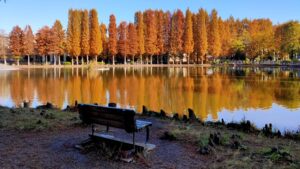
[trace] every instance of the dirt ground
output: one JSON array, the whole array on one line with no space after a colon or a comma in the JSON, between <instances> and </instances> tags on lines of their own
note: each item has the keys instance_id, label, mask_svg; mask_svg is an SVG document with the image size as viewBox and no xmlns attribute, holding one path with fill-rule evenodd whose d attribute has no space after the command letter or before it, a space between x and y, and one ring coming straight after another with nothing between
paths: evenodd
<instances>
[{"instance_id":1,"label":"dirt ground","mask_svg":"<svg viewBox=\"0 0 300 169\"><path fill-rule=\"evenodd\" d=\"M200 156L194 146L190 146L179 142L172 142L159 139L161 133L165 130L163 126L167 125L166 122L152 120L154 124L150 131L151 133L150 140L149 142L154 144L157 146L155 150L149 153L145 159L138 159L134 162L130 163L108 159L98 154L94 151L87 153L81 153L78 149L74 148L75 145L88 138L88 134L90 133L90 128L79 126L65 129L49 131L41 131L37 132L31 131L22 132L18 131L12 131L4 130L0 131L0 168L72 168L154 168L206 168L205 161L206 157ZM115 136L126 137L132 136L119 129L112 129ZM140 132L137 137L138 141L143 141L146 133Z\"/></svg>"}]
</instances>

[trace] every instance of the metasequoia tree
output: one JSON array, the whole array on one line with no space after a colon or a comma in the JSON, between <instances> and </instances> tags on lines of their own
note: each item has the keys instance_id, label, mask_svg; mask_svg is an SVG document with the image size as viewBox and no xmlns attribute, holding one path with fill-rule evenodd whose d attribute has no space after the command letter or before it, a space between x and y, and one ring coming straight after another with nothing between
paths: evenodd
<instances>
[{"instance_id":1,"label":"metasequoia tree","mask_svg":"<svg viewBox=\"0 0 300 169\"><path fill-rule=\"evenodd\" d=\"M14 56L17 60L17 64L19 65L19 59L21 55L23 42L22 41L23 33L22 29L18 26L15 26L12 30L9 36L9 48L11 52L12 56L13 54Z\"/></svg>"},{"instance_id":2,"label":"metasequoia tree","mask_svg":"<svg viewBox=\"0 0 300 169\"><path fill-rule=\"evenodd\" d=\"M28 66L30 65L30 56L34 54L34 37L31 27L28 25L27 25L24 30L24 34L22 41L22 54L27 56Z\"/></svg>"},{"instance_id":3,"label":"metasequoia tree","mask_svg":"<svg viewBox=\"0 0 300 169\"><path fill-rule=\"evenodd\" d=\"M221 43L219 31L219 24L217 11L214 9L213 9L210 16L210 27L208 36L209 50L208 48L209 54L210 54L215 57L218 57L220 55L221 49ZM208 22L207 20L206 22Z\"/></svg>"},{"instance_id":4,"label":"metasequoia tree","mask_svg":"<svg viewBox=\"0 0 300 169\"><path fill-rule=\"evenodd\" d=\"M64 48L65 37L65 33L63 29L63 27L60 21L58 20L57 19L51 29L51 38L50 36L51 49L50 49L54 59L54 64L56 64L58 59L58 63L59 65L61 64L60 60L60 56L64 54L65 49Z\"/></svg>"},{"instance_id":5,"label":"metasequoia tree","mask_svg":"<svg viewBox=\"0 0 300 169\"><path fill-rule=\"evenodd\" d=\"M93 8L90 12L90 55L95 57L97 63L97 56L100 55L103 49L102 47L101 34L99 24L97 11L94 9Z\"/></svg>"},{"instance_id":6,"label":"metasequoia tree","mask_svg":"<svg viewBox=\"0 0 300 169\"><path fill-rule=\"evenodd\" d=\"M69 10L69 16L68 31L67 35L68 35L68 52L71 56L76 58L76 62L78 66L78 62L79 64L78 58L81 53L81 49L80 45L81 39L81 12L78 10L71 10L73 9ZM72 66L73 64L73 57L72 59Z\"/></svg>"},{"instance_id":7,"label":"metasequoia tree","mask_svg":"<svg viewBox=\"0 0 300 169\"><path fill-rule=\"evenodd\" d=\"M47 55L51 54L50 53L51 43L50 39L51 31L49 27L48 26L44 26L44 27L37 31L36 38L36 51L38 55L43 57L43 62L45 61L47 65Z\"/></svg>"},{"instance_id":8,"label":"metasequoia tree","mask_svg":"<svg viewBox=\"0 0 300 169\"><path fill-rule=\"evenodd\" d=\"M128 37L127 33L128 35L127 23L125 22L121 22L119 26L118 27L118 52L122 57L123 55L124 60L124 64L126 64L126 55L127 55L129 51L128 41Z\"/></svg>"},{"instance_id":9,"label":"metasequoia tree","mask_svg":"<svg viewBox=\"0 0 300 169\"><path fill-rule=\"evenodd\" d=\"M185 27L184 32L184 38L183 49L184 51L187 55L188 61L188 65L189 63L190 54L194 51L194 47L193 32L193 22L192 18L193 16L190 10L188 10L190 9L186 10Z\"/></svg>"},{"instance_id":10,"label":"metasequoia tree","mask_svg":"<svg viewBox=\"0 0 300 169\"><path fill-rule=\"evenodd\" d=\"M197 17L198 30L196 35L195 35L197 39L197 47L198 51L197 52L198 56L200 56L201 60L201 64L203 64L203 62L207 53L208 47L207 37L207 33L206 28L207 28L206 23L206 13L204 9L200 9L200 10Z\"/></svg>"},{"instance_id":11,"label":"metasequoia tree","mask_svg":"<svg viewBox=\"0 0 300 169\"><path fill-rule=\"evenodd\" d=\"M164 31L163 29L164 34L163 32L164 38L163 38L164 40L164 47L165 53L169 53L170 49L170 40L171 24L171 13L168 11L164 13L163 22L164 27L163 25L163 27Z\"/></svg>"},{"instance_id":12,"label":"metasequoia tree","mask_svg":"<svg viewBox=\"0 0 300 169\"><path fill-rule=\"evenodd\" d=\"M198 33L199 33L198 30L199 32L198 27L198 15L196 12L195 15L194 13L192 17L193 23L193 39L194 43L193 58L195 64L196 60L198 63L198 55L199 49L200 45L199 47L198 36L199 38Z\"/></svg>"},{"instance_id":13,"label":"metasequoia tree","mask_svg":"<svg viewBox=\"0 0 300 169\"><path fill-rule=\"evenodd\" d=\"M184 24L184 16L181 10L177 10L173 15L172 18L171 25L171 29L170 46L170 52L176 56L181 55L183 51L183 42ZM180 62L181 64L181 59Z\"/></svg>"},{"instance_id":14,"label":"metasequoia tree","mask_svg":"<svg viewBox=\"0 0 300 169\"><path fill-rule=\"evenodd\" d=\"M230 49L231 41L232 39L229 25L227 21L224 22L221 17L220 19L219 17L219 31L221 43L221 51L220 56L228 56L232 55L230 53Z\"/></svg>"},{"instance_id":15,"label":"metasequoia tree","mask_svg":"<svg viewBox=\"0 0 300 169\"><path fill-rule=\"evenodd\" d=\"M83 62L83 58L86 57L86 61L88 65L89 61L90 47L90 39L89 22L89 15L88 10L84 10L83 12L82 10L81 29L81 48L82 64Z\"/></svg>"},{"instance_id":16,"label":"metasequoia tree","mask_svg":"<svg viewBox=\"0 0 300 169\"><path fill-rule=\"evenodd\" d=\"M108 46L107 29L105 24L103 23L100 24L101 39L102 43L102 47L103 51L102 50L103 57L106 57L108 54Z\"/></svg>"},{"instance_id":17,"label":"metasequoia tree","mask_svg":"<svg viewBox=\"0 0 300 169\"><path fill-rule=\"evenodd\" d=\"M156 16L157 20L156 18L157 24L156 22L157 36L157 56L158 54L157 60L161 60L159 61L162 62L162 56L164 53L165 52L164 47L164 14L162 10L158 10L160 11L156 11Z\"/></svg>"},{"instance_id":18,"label":"metasequoia tree","mask_svg":"<svg viewBox=\"0 0 300 169\"><path fill-rule=\"evenodd\" d=\"M72 46L73 36L73 29L72 31L73 27L72 28L73 20L73 11L71 8L68 13L68 23L67 30L66 45L66 50L69 56L70 55L71 55ZM72 66L73 64L73 58L72 60Z\"/></svg>"},{"instance_id":19,"label":"metasequoia tree","mask_svg":"<svg viewBox=\"0 0 300 169\"><path fill-rule=\"evenodd\" d=\"M138 47L137 34L135 25L133 23L129 23L128 28L128 44L129 48L128 53L131 57L132 55L132 61L134 61L134 59L137 53L138 49Z\"/></svg>"},{"instance_id":20,"label":"metasequoia tree","mask_svg":"<svg viewBox=\"0 0 300 169\"><path fill-rule=\"evenodd\" d=\"M136 30L137 34L137 45L138 45L137 49L137 53L140 57L141 63L143 63L143 55L145 52L145 47L144 32L144 28L145 30L144 25L143 16L142 11L141 13L140 11L135 13L135 23L137 31Z\"/></svg>"},{"instance_id":21,"label":"metasequoia tree","mask_svg":"<svg viewBox=\"0 0 300 169\"><path fill-rule=\"evenodd\" d=\"M156 19L154 11L150 10L148 10L144 12L144 16L145 32L145 52L149 57L150 55L150 64L152 64L152 59L153 55L157 53L157 38ZM149 61L146 62L149 63Z\"/></svg>"},{"instance_id":22,"label":"metasequoia tree","mask_svg":"<svg viewBox=\"0 0 300 169\"><path fill-rule=\"evenodd\" d=\"M108 48L109 53L112 57L112 63L114 66L115 62L115 58L114 60L116 53L117 55L117 34L116 19L114 15L110 15L109 27L108 32L109 30Z\"/></svg>"}]
</instances>

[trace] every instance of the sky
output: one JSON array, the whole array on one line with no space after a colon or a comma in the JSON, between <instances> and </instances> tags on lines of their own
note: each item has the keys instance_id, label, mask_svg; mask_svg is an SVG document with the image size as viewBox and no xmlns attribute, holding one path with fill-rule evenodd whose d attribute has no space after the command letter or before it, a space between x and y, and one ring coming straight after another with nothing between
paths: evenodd
<instances>
[{"instance_id":1,"label":"sky","mask_svg":"<svg viewBox=\"0 0 300 169\"><path fill-rule=\"evenodd\" d=\"M216 9L221 17L225 19L232 15L236 18L244 18L246 17L250 19L261 18L269 18L276 24L291 20L300 20L300 14L299 10L300 4L300 0L6 0L6 4L1 0L0 3L0 29L3 29L6 33L10 32L13 26L18 25L23 28L29 24L35 33L40 28L46 25L51 26L57 18L60 20L65 28L67 27L68 11L70 8L77 9L90 9L94 8L98 10L99 18L100 22L108 24L110 14L115 14L118 23L121 21L133 22L134 18L134 14L136 11L148 9L159 9L173 11L177 9L180 9L184 11L188 8L193 12L197 12L201 7L209 11Z\"/></svg>"}]
</instances>

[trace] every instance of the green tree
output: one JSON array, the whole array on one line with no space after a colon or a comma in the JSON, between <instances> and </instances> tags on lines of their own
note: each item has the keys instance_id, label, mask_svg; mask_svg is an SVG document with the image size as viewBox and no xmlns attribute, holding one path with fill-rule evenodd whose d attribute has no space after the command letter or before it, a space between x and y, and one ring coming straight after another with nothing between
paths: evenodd
<instances>
[{"instance_id":1,"label":"green tree","mask_svg":"<svg viewBox=\"0 0 300 169\"><path fill-rule=\"evenodd\" d=\"M280 29L282 30L281 33L282 33L281 38L282 36L281 45L281 50L283 54L285 53L289 55L292 58L298 54L299 54L300 46L300 25L298 21L291 21L281 25L276 29Z\"/></svg>"}]
</instances>

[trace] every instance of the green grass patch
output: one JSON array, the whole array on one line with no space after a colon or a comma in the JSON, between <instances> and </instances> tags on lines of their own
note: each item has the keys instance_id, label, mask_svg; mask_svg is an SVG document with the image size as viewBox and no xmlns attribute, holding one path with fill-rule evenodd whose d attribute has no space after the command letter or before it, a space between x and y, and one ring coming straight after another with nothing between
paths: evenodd
<instances>
[{"instance_id":1,"label":"green grass patch","mask_svg":"<svg viewBox=\"0 0 300 169\"><path fill-rule=\"evenodd\" d=\"M76 123L80 123L80 121L76 112L67 112L55 109L49 109L45 110L33 109L18 108L12 109L4 108L0 108L0 128L5 129L28 130L37 130L52 129L65 127L70 126Z\"/></svg>"}]
</instances>

